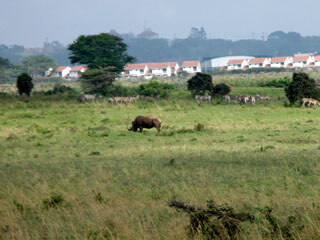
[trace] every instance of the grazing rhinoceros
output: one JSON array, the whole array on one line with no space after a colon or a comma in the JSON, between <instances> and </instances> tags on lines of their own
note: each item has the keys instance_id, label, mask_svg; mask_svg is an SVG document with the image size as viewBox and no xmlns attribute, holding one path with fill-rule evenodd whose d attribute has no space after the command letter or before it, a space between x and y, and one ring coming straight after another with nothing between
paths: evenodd
<instances>
[{"instance_id":1,"label":"grazing rhinoceros","mask_svg":"<svg viewBox=\"0 0 320 240\"><path fill-rule=\"evenodd\" d=\"M132 127L127 129L130 131L132 131L136 132L139 128L140 130L141 133L144 127L145 128L149 129L155 127L160 133L161 123L160 119L155 116L143 116L139 115L141 116L137 116L133 122L132 120Z\"/></svg>"}]
</instances>

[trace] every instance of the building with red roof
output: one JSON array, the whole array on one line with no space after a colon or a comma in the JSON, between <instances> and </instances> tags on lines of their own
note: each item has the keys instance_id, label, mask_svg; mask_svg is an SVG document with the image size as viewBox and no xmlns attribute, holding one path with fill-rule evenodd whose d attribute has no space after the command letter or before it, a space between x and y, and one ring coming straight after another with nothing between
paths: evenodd
<instances>
[{"instance_id":1,"label":"building with red roof","mask_svg":"<svg viewBox=\"0 0 320 240\"><path fill-rule=\"evenodd\" d=\"M173 75L173 74L177 74L178 70L179 70L179 66L178 62L170 62L154 63L149 63L129 64L125 66L125 70L122 74L123 77L144 77L148 79L152 78L152 76L160 76L169 77Z\"/></svg>"},{"instance_id":2,"label":"building with red roof","mask_svg":"<svg viewBox=\"0 0 320 240\"><path fill-rule=\"evenodd\" d=\"M199 72L201 72L201 68L200 61L184 61L182 65L182 69L180 70L193 74Z\"/></svg>"},{"instance_id":3,"label":"building with red roof","mask_svg":"<svg viewBox=\"0 0 320 240\"><path fill-rule=\"evenodd\" d=\"M288 56L284 56L286 57L277 57L271 58L271 67L276 68L289 68L293 67L293 61L292 57Z\"/></svg>"},{"instance_id":4,"label":"building with red roof","mask_svg":"<svg viewBox=\"0 0 320 240\"><path fill-rule=\"evenodd\" d=\"M238 70L240 69L245 70L249 68L249 63L250 59L230 59L227 64L227 69L230 70Z\"/></svg>"},{"instance_id":5,"label":"building with red roof","mask_svg":"<svg viewBox=\"0 0 320 240\"><path fill-rule=\"evenodd\" d=\"M54 77L59 77L64 78L68 77L71 69L69 66L59 66L55 71L53 74Z\"/></svg>"},{"instance_id":6,"label":"building with red roof","mask_svg":"<svg viewBox=\"0 0 320 240\"><path fill-rule=\"evenodd\" d=\"M70 78L76 79L80 78L82 73L86 72L88 69L88 67L86 66L75 66L71 68L69 76L70 76Z\"/></svg>"},{"instance_id":7,"label":"building with red roof","mask_svg":"<svg viewBox=\"0 0 320 240\"><path fill-rule=\"evenodd\" d=\"M271 58L253 58L249 60L249 68L266 68L270 67L271 63Z\"/></svg>"},{"instance_id":8,"label":"building with red roof","mask_svg":"<svg viewBox=\"0 0 320 240\"><path fill-rule=\"evenodd\" d=\"M314 66L315 62L315 60L313 56L307 55L295 55L293 58L293 67L295 68L299 68L310 67Z\"/></svg>"}]
</instances>

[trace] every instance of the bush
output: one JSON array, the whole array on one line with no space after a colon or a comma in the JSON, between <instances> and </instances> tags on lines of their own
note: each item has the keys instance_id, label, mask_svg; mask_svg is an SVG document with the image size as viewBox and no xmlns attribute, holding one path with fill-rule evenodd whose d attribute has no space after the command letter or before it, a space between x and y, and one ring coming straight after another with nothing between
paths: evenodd
<instances>
[{"instance_id":1,"label":"bush","mask_svg":"<svg viewBox=\"0 0 320 240\"><path fill-rule=\"evenodd\" d=\"M22 95L24 92L29 97L32 90L33 86L32 79L28 74L24 73L23 73L18 76L16 86L17 86L19 95Z\"/></svg>"},{"instance_id":2,"label":"bush","mask_svg":"<svg viewBox=\"0 0 320 240\"><path fill-rule=\"evenodd\" d=\"M63 85L59 84L55 84L53 90L46 91L44 94L44 95L48 95L65 94L75 94L76 92L73 88Z\"/></svg>"},{"instance_id":3,"label":"bush","mask_svg":"<svg viewBox=\"0 0 320 240\"><path fill-rule=\"evenodd\" d=\"M314 79L310 78L308 74L301 72L297 72L293 74L293 78L291 83L289 85L285 90L286 95L290 102L290 104L293 104L298 101L305 97L309 98L320 99L320 91L317 87Z\"/></svg>"},{"instance_id":4,"label":"bush","mask_svg":"<svg viewBox=\"0 0 320 240\"><path fill-rule=\"evenodd\" d=\"M257 85L260 87L266 87L283 88L288 87L291 81L288 77L285 77L281 79L276 79L266 82L262 82Z\"/></svg>"},{"instance_id":5,"label":"bush","mask_svg":"<svg viewBox=\"0 0 320 240\"><path fill-rule=\"evenodd\" d=\"M161 98L166 97L168 97L169 93L176 88L174 85L166 83L160 83L154 80L152 80L148 83L142 84L139 85L137 90L138 94L144 96L149 96L151 97L156 96L160 96Z\"/></svg>"},{"instance_id":6,"label":"bush","mask_svg":"<svg viewBox=\"0 0 320 240\"><path fill-rule=\"evenodd\" d=\"M222 96L226 95L231 91L230 87L226 84L225 83L222 83L215 85L213 89L213 94L211 95L218 95Z\"/></svg>"},{"instance_id":7,"label":"bush","mask_svg":"<svg viewBox=\"0 0 320 240\"><path fill-rule=\"evenodd\" d=\"M137 90L135 88L125 87L119 84L112 84L111 86L105 89L104 96L108 97L125 96L136 96L137 94Z\"/></svg>"},{"instance_id":8,"label":"bush","mask_svg":"<svg viewBox=\"0 0 320 240\"><path fill-rule=\"evenodd\" d=\"M62 195L54 193L52 193L50 197L51 198L45 199L43 200L42 203L45 209L53 208L57 208L57 206L61 204L64 200Z\"/></svg>"},{"instance_id":9,"label":"bush","mask_svg":"<svg viewBox=\"0 0 320 240\"><path fill-rule=\"evenodd\" d=\"M207 93L212 93L213 89L212 78L210 75L202 73L198 73L190 79L189 79L187 83L189 85L187 86L189 91L191 91L192 95L204 95Z\"/></svg>"}]
</instances>

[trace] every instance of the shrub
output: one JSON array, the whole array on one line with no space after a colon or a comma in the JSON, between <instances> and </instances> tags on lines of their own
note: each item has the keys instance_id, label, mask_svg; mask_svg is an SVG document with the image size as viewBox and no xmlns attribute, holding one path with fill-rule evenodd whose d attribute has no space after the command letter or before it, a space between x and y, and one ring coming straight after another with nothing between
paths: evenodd
<instances>
[{"instance_id":1,"label":"shrub","mask_svg":"<svg viewBox=\"0 0 320 240\"><path fill-rule=\"evenodd\" d=\"M188 80L187 85L189 92L190 90L193 95L204 95L207 93L212 93L213 89L212 78L210 75L202 73L197 73L197 74Z\"/></svg>"},{"instance_id":2,"label":"shrub","mask_svg":"<svg viewBox=\"0 0 320 240\"><path fill-rule=\"evenodd\" d=\"M318 99L320 98L320 91L317 87L314 79L310 78L308 74L302 72L298 72L293 74L293 78L291 83L289 85L285 90L286 95L290 102L290 104L293 104L298 101L305 97L311 98Z\"/></svg>"},{"instance_id":3,"label":"shrub","mask_svg":"<svg viewBox=\"0 0 320 240\"><path fill-rule=\"evenodd\" d=\"M104 92L104 96L108 97L123 96L133 96L137 95L137 90L134 88L125 87L119 84L112 84L110 87L106 88Z\"/></svg>"},{"instance_id":4,"label":"shrub","mask_svg":"<svg viewBox=\"0 0 320 240\"><path fill-rule=\"evenodd\" d=\"M46 91L44 94L47 95L66 94L75 94L76 92L73 88L63 85L59 84L55 84L53 90Z\"/></svg>"},{"instance_id":5,"label":"shrub","mask_svg":"<svg viewBox=\"0 0 320 240\"><path fill-rule=\"evenodd\" d=\"M158 81L152 80L148 83L142 84L139 85L137 90L138 94L144 96L148 96L153 97L153 96L168 97L169 93L176 88L174 85L166 83L159 83Z\"/></svg>"},{"instance_id":6,"label":"shrub","mask_svg":"<svg viewBox=\"0 0 320 240\"><path fill-rule=\"evenodd\" d=\"M51 198L46 199L45 198L42 202L45 209L54 208L55 208L59 205L64 201L63 196L58 194L52 193L50 197Z\"/></svg>"},{"instance_id":7,"label":"shrub","mask_svg":"<svg viewBox=\"0 0 320 240\"><path fill-rule=\"evenodd\" d=\"M240 233L242 229L241 226L242 223L248 221L252 224L255 220L255 217L248 213L236 213L232 207L227 206L220 206L214 203L214 201L208 201L207 208L204 208L192 206L179 201L173 200L169 202L169 206L177 209L187 213L190 219L189 227L189 233L192 237L197 234L201 234L204 239L236 239L237 234Z\"/></svg>"},{"instance_id":8,"label":"shrub","mask_svg":"<svg viewBox=\"0 0 320 240\"><path fill-rule=\"evenodd\" d=\"M29 97L32 90L33 86L32 79L28 74L24 73L23 73L18 76L16 85L18 90L19 95L25 94Z\"/></svg>"},{"instance_id":9,"label":"shrub","mask_svg":"<svg viewBox=\"0 0 320 240\"><path fill-rule=\"evenodd\" d=\"M283 88L288 87L291 81L288 77L285 77L281 79L274 79L270 81L266 82L262 82L257 85L260 87L266 87Z\"/></svg>"},{"instance_id":10,"label":"shrub","mask_svg":"<svg viewBox=\"0 0 320 240\"><path fill-rule=\"evenodd\" d=\"M222 96L226 95L231 91L230 87L226 84L225 83L222 83L215 85L213 89L213 94L211 95L218 95Z\"/></svg>"}]
</instances>

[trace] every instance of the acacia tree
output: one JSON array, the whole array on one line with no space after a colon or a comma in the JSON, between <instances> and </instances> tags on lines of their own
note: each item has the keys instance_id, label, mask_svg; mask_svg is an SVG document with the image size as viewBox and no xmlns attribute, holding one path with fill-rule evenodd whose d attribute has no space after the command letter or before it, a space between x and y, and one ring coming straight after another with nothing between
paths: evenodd
<instances>
[{"instance_id":1,"label":"acacia tree","mask_svg":"<svg viewBox=\"0 0 320 240\"><path fill-rule=\"evenodd\" d=\"M120 37L105 33L94 35L81 35L67 48L72 52L69 58L73 64L77 63L81 64L85 64L91 69L96 69L108 67L115 67L115 72L119 73L123 71L124 67L127 63L133 62L135 58L127 54L127 45Z\"/></svg>"},{"instance_id":2,"label":"acacia tree","mask_svg":"<svg viewBox=\"0 0 320 240\"><path fill-rule=\"evenodd\" d=\"M189 85L187 86L189 91L194 95L198 94L203 95L207 93L209 93L211 94L213 90L212 78L210 75L202 73L198 73L190 79L189 79L187 83Z\"/></svg>"},{"instance_id":3,"label":"acacia tree","mask_svg":"<svg viewBox=\"0 0 320 240\"><path fill-rule=\"evenodd\" d=\"M81 81L81 87L86 93L95 94L105 95L108 93L108 89L112 84L115 80L118 75L115 71L115 67L108 67L104 68L98 69L93 69L82 74Z\"/></svg>"},{"instance_id":4,"label":"acacia tree","mask_svg":"<svg viewBox=\"0 0 320 240\"><path fill-rule=\"evenodd\" d=\"M310 98L319 99L320 97L320 91L317 87L314 79L310 78L308 74L301 72L297 72L293 74L293 78L291 83L289 85L285 90L286 95L290 102L290 104L293 104L298 101L305 97Z\"/></svg>"},{"instance_id":5,"label":"acacia tree","mask_svg":"<svg viewBox=\"0 0 320 240\"><path fill-rule=\"evenodd\" d=\"M32 90L33 86L32 79L28 74L24 73L23 73L18 76L16 85L18 90L19 95L22 95L24 92L29 97Z\"/></svg>"}]
</instances>

